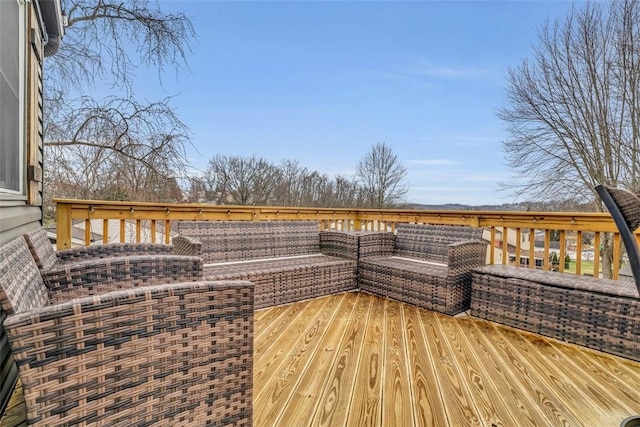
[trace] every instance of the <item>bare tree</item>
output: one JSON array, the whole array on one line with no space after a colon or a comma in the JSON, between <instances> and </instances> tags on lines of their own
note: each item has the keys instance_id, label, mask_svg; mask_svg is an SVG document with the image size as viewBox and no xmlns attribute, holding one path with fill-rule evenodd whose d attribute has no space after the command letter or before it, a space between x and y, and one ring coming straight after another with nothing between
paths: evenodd
<instances>
[{"instance_id":1,"label":"bare tree","mask_svg":"<svg viewBox=\"0 0 640 427\"><path fill-rule=\"evenodd\" d=\"M57 176L59 180L45 184L51 191L45 193L45 198L50 198L54 190L56 196L69 197L76 191L66 192L79 183L61 181L70 171L69 167L75 162L98 169L104 169L105 165L99 164L108 156L111 166L136 162L143 168L135 168L141 173L140 180L155 176L169 181L186 174L187 161L184 148L189 142L189 131L169 105L170 98L144 102L136 99L133 83L134 71L140 66L157 68L159 78L168 66L180 70L185 64L191 38L195 36L191 23L184 14L162 12L159 2L152 0L139 0L111 3L100 0L63 0L63 9L68 21L65 36L58 53L45 61L44 110L45 154L50 177ZM112 87L112 95L98 99L92 97L97 83ZM102 171L101 176L118 174L118 170Z\"/></svg>"},{"instance_id":2,"label":"bare tree","mask_svg":"<svg viewBox=\"0 0 640 427\"><path fill-rule=\"evenodd\" d=\"M201 201L220 204L325 207L353 207L357 205L360 192L358 185L354 180L339 176L332 178L325 174L302 167L297 160L284 160L278 167L264 159L254 156L247 158L236 156L217 155L212 158L206 171L201 177L192 178L186 197L188 201Z\"/></svg>"},{"instance_id":3,"label":"bare tree","mask_svg":"<svg viewBox=\"0 0 640 427\"><path fill-rule=\"evenodd\" d=\"M49 116L55 115L56 121L47 121L47 132L46 147L55 147L59 148L83 146L90 149L98 156L106 150L119 157L136 161L148 169L162 175L169 175L184 168L186 162L184 144L188 139L188 130L168 105L168 99L144 105L140 104L133 99L124 99L116 97L109 97L99 101L86 96L75 101L58 107L58 111ZM73 154L71 149L68 154Z\"/></svg>"},{"instance_id":4,"label":"bare tree","mask_svg":"<svg viewBox=\"0 0 640 427\"><path fill-rule=\"evenodd\" d=\"M97 80L101 80L108 77L114 86L121 90L123 84L130 88L133 72L141 62L144 66L156 68L160 76L167 66L179 68L186 63L186 55L190 49L189 41L195 34L190 20L183 13L166 13L161 10L159 2L154 0L132 0L125 2L106 2L102 0L62 0L63 10L67 18L64 40L57 54L48 59L47 81L54 93L59 94L70 87L84 91ZM135 52L138 56L132 57Z\"/></svg>"},{"instance_id":5,"label":"bare tree","mask_svg":"<svg viewBox=\"0 0 640 427\"><path fill-rule=\"evenodd\" d=\"M515 176L511 183L503 185L521 195L528 195L536 200L581 198L596 201L597 210L604 210L594 190L595 184L620 185L638 189L640 180L640 4L634 0L624 0L607 3L588 3L571 9L565 20L545 24L539 31L539 38L533 60L526 60L517 68L509 70L507 82L507 106L498 112L498 116L507 123L509 136L503 144L508 163ZM605 239L603 268L605 276L611 274L612 249L609 239Z\"/></svg>"},{"instance_id":6,"label":"bare tree","mask_svg":"<svg viewBox=\"0 0 640 427\"><path fill-rule=\"evenodd\" d=\"M203 178L207 200L217 204L262 205L267 205L271 203L274 197L276 185L279 174L278 169L267 161L254 155L249 158L234 156L215 155L210 161Z\"/></svg>"},{"instance_id":7,"label":"bare tree","mask_svg":"<svg viewBox=\"0 0 640 427\"><path fill-rule=\"evenodd\" d=\"M304 178L309 172L307 168L300 165L300 162L296 160L283 160L278 168L280 172L275 195L275 203L284 206L302 206L302 201L305 197L303 193L303 186Z\"/></svg>"},{"instance_id":8,"label":"bare tree","mask_svg":"<svg viewBox=\"0 0 640 427\"><path fill-rule=\"evenodd\" d=\"M568 199L579 195L592 200L596 199L594 185L599 184L635 186L639 179L640 105L640 31L639 6L636 1L615 1L611 3L589 3L571 10L565 20L546 24L539 30L539 41L533 61L526 60L517 68L509 70L507 85L507 106L499 111L499 117L507 123L509 136L503 144L509 165L515 173L515 180L504 186L539 200Z\"/></svg>"},{"instance_id":9,"label":"bare tree","mask_svg":"<svg viewBox=\"0 0 640 427\"><path fill-rule=\"evenodd\" d=\"M334 179L333 197L332 206L337 207L355 207L362 204L360 199L361 193L358 183L353 179L340 175L336 175Z\"/></svg>"},{"instance_id":10,"label":"bare tree","mask_svg":"<svg viewBox=\"0 0 640 427\"><path fill-rule=\"evenodd\" d=\"M280 172L276 195L274 202L280 205L289 206L345 207L353 207L357 205L359 187L355 181L338 175L334 179L328 176L301 166L297 160L284 160L279 167Z\"/></svg>"},{"instance_id":11,"label":"bare tree","mask_svg":"<svg viewBox=\"0 0 640 427\"><path fill-rule=\"evenodd\" d=\"M356 172L356 176L360 185L363 196L363 202L366 206L374 208L388 208L396 206L403 203L408 189L406 182L407 169L399 162L396 154L392 151L390 147L384 143L378 143L372 147L371 151L362 158L357 165Z\"/></svg>"}]
</instances>

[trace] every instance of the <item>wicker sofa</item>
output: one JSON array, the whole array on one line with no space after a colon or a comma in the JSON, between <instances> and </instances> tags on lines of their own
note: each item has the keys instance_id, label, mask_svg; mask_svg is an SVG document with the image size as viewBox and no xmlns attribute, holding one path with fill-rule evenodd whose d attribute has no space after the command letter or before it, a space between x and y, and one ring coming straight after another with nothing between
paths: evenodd
<instances>
[{"instance_id":1,"label":"wicker sofa","mask_svg":"<svg viewBox=\"0 0 640 427\"><path fill-rule=\"evenodd\" d=\"M201 256L204 261L204 277L209 280L230 280L239 279L248 280L255 284L255 305L256 309L357 289L357 261L350 250L346 249L348 236L337 233L319 233L317 222L291 221L272 221L264 222L242 221L180 221L177 226L178 234L173 240L175 254Z\"/></svg>"},{"instance_id":2,"label":"wicker sofa","mask_svg":"<svg viewBox=\"0 0 640 427\"><path fill-rule=\"evenodd\" d=\"M23 236L0 246L0 302L6 317L4 327L21 379L27 411L27 424L40 426L67 425L89 426L174 425L192 426L211 425L251 426L252 421L253 297L253 285L248 282L202 282L201 258L183 257L183 265L193 264L195 268L152 271L156 279L142 280L139 272L129 270L110 283L108 293L86 276L79 276L71 283L52 289L46 286ZM149 262L153 263L161 255L152 255Z\"/></svg>"},{"instance_id":3,"label":"wicker sofa","mask_svg":"<svg viewBox=\"0 0 640 427\"><path fill-rule=\"evenodd\" d=\"M503 324L640 361L640 296L633 282L612 280L555 272L501 265L489 265L473 271L471 315Z\"/></svg>"},{"instance_id":4,"label":"wicker sofa","mask_svg":"<svg viewBox=\"0 0 640 427\"><path fill-rule=\"evenodd\" d=\"M483 229L479 228L455 226L410 224L398 224L395 235L391 233L381 233L362 237L358 275L359 286L362 290L447 314L454 315L469 308L471 289L471 270L486 264L487 242L482 240Z\"/></svg>"}]
</instances>

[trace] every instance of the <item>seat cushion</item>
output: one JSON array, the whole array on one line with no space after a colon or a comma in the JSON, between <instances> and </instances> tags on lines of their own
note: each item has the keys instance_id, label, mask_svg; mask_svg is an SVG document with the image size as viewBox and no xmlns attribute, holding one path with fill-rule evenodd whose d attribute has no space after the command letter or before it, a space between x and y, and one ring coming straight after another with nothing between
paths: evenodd
<instances>
[{"instance_id":1,"label":"seat cushion","mask_svg":"<svg viewBox=\"0 0 640 427\"><path fill-rule=\"evenodd\" d=\"M524 280L541 284L547 286L562 288L579 290L599 294L617 296L635 299L640 298L640 296L633 282L591 277L572 274L511 266L496 264L477 268L473 270L476 274L482 274L504 278Z\"/></svg>"},{"instance_id":2,"label":"seat cushion","mask_svg":"<svg viewBox=\"0 0 640 427\"><path fill-rule=\"evenodd\" d=\"M447 276L448 269L447 265L441 263L412 259L396 256L388 257L369 259L362 262L371 266L376 265L398 270L399 272L404 271L431 276L446 278Z\"/></svg>"},{"instance_id":3,"label":"seat cushion","mask_svg":"<svg viewBox=\"0 0 640 427\"><path fill-rule=\"evenodd\" d=\"M266 259L250 261L204 264L204 279L209 280L248 280L255 284L255 308L257 309L352 290L357 289L357 264L356 260L350 260L324 255L313 255L273 259Z\"/></svg>"}]
</instances>

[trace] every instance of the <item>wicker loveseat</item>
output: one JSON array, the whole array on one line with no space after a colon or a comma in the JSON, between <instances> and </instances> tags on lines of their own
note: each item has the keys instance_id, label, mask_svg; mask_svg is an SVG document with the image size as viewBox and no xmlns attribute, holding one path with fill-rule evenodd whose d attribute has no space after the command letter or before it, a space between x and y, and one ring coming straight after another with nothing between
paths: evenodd
<instances>
[{"instance_id":1,"label":"wicker loveseat","mask_svg":"<svg viewBox=\"0 0 640 427\"><path fill-rule=\"evenodd\" d=\"M486 264L487 242L482 240L483 229L470 227L409 224L398 224L396 236L390 233L363 236L363 246L367 251L361 251L358 269L358 280L360 289L376 294L447 314L454 315L469 308L471 289L471 270ZM375 250L375 239L379 250Z\"/></svg>"},{"instance_id":2,"label":"wicker loveseat","mask_svg":"<svg viewBox=\"0 0 640 427\"><path fill-rule=\"evenodd\" d=\"M357 259L347 255L349 251L340 249L341 241L338 234L327 234L327 239L322 239L316 222L292 221L180 221L177 226L178 236L173 238L175 254L201 256L204 261L204 277L208 280L230 280L239 279L248 280L255 284L255 305L256 309L357 289Z\"/></svg>"},{"instance_id":3,"label":"wicker loveseat","mask_svg":"<svg viewBox=\"0 0 640 427\"><path fill-rule=\"evenodd\" d=\"M111 282L111 292L99 292L95 282L77 280L60 289L50 290L45 284L22 236L0 246L0 302L6 317L4 327L21 379L27 411L27 425L47 426L70 425L86 426L179 425L183 426L226 425L250 426L252 421L253 297L253 285L248 282L201 282L201 259L189 257L199 268L156 274L156 279L143 281L122 274L119 282ZM138 283L170 283L137 287Z\"/></svg>"}]
</instances>

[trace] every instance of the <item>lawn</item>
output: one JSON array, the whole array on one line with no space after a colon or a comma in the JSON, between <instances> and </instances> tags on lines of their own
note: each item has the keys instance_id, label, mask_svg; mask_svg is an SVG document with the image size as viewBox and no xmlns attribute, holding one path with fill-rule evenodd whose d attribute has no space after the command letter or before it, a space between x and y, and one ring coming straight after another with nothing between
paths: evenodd
<instances>
[{"instance_id":1,"label":"lawn","mask_svg":"<svg viewBox=\"0 0 640 427\"><path fill-rule=\"evenodd\" d=\"M593 269L594 263L595 262L591 261L582 260L581 265L581 274L584 275L593 275ZM565 272L569 272L575 274L576 270L576 262L572 260L569 264L569 269L565 268Z\"/></svg>"}]
</instances>

